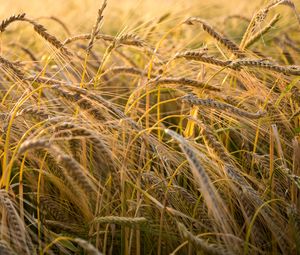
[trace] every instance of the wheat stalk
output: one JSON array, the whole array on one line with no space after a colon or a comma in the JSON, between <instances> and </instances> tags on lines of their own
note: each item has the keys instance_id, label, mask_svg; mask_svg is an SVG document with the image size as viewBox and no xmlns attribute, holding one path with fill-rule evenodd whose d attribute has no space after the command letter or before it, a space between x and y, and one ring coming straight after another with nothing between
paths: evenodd
<instances>
[{"instance_id":1,"label":"wheat stalk","mask_svg":"<svg viewBox=\"0 0 300 255\"><path fill-rule=\"evenodd\" d=\"M239 48L240 50L244 50L245 48L246 43L253 32L265 19L266 18L269 11L269 9L267 8L262 8L254 14L244 34L241 42Z\"/></svg>"}]
</instances>

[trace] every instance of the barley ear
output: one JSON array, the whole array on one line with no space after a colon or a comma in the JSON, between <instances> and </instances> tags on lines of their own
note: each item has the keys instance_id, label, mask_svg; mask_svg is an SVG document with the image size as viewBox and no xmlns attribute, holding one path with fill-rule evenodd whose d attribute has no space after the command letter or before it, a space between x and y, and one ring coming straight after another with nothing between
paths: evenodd
<instances>
[{"instance_id":1,"label":"barley ear","mask_svg":"<svg viewBox=\"0 0 300 255\"><path fill-rule=\"evenodd\" d=\"M98 28L100 23L103 18L103 15L102 15L107 5L107 0L104 0L100 9L98 10L98 14L96 22L93 28L91 33L90 40L87 47L87 53L89 54L92 49L95 37L98 32Z\"/></svg>"}]
</instances>

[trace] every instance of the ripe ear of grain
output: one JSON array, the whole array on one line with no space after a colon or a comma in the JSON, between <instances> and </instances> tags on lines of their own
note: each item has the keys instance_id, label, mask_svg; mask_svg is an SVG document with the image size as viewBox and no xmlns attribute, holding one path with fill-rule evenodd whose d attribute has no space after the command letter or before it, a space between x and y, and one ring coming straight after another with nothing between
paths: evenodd
<instances>
[{"instance_id":1,"label":"ripe ear of grain","mask_svg":"<svg viewBox=\"0 0 300 255\"><path fill-rule=\"evenodd\" d=\"M229 223L233 219L228 218L227 212L228 210L225 205L213 184L210 178L203 167L198 157L196 150L189 145L182 136L178 135L178 134L171 130L168 129L164 131L171 136L180 143L180 147L186 156L191 166L191 168L195 181L198 185L200 189L205 201L208 208L211 212L218 226L219 230L223 231L227 233L233 233L234 226ZM226 241L228 242L230 241L225 239Z\"/></svg>"}]
</instances>

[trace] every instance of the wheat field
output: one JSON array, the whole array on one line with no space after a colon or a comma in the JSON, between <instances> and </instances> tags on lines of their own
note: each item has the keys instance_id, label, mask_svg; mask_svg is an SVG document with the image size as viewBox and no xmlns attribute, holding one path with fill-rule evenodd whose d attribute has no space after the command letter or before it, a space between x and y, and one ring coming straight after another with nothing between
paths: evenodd
<instances>
[{"instance_id":1,"label":"wheat field","mask_svg":"<svg viewBox=\"0 0 300 255\"><path fill-rule=\"evenodd\" d=\"M300 17L298 0L242 1L125 0L121 1L112 0L20 1L2 1L0 8L0 161L1 166L0 193L0 255L83 254L159 254L219 254L300 254Z\"/></svg>"}]
</instances>

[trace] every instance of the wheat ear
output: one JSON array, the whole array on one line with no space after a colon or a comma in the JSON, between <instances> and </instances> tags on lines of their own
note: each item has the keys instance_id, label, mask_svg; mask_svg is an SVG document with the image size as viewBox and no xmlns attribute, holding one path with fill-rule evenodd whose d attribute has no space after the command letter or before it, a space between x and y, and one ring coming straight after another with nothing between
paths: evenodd
<instances>
[{"instance_id":1,"label":"wheat ear","mask_svg":"<svg viewBox=\"0 0 300 255\"><path fill-rule=\"evenodd\" d=\"M233 233L232 227L235 225L229 225L234 223L228 216L228 210L226 206L214 186L210 178L206 172L197 156L198 152L191 146L188 143L183 137L171 130L167 129L164 131L168 134L179 143L182 150L186 156L191 167L192 172L196 182L201 192L206 203L207 207L212 213L218 225L224 232L229 233Z\"/></svg>"},{"instance_id":2,"label":"wheat ear","mask_svg":"<svg viewBox=\"0 0 300 255\"><path fill-rule=\"evenodd\" d=\"M248 217L253 215L257 207L261 206L264 202L260 197L257 191L253 189L253 188L239 171L233 162L222 144L219 142L217 140L212 132L209 127L198 121L196 121L200 126L202 128L201 132L210 147L216 152L219 157L224 163L224 168L226 175L238 185L236 186L232 186L234 190L237 194L241 201L246 211ZM283 240L282 241L282 236L278 226L280 225L271 217L272 213L268 207L264 207L262 211L262 215L264 219L268 222L270 230L277 234L276 238L280 244L283 250L287 250L286 246ZM259 225L255 224L253 230L255 235L255 239L260 242L259 237L263 238Z\"/></svg>"},{"instance_id":3,"label":"wheat ear","mask_svg":"<svg viewBox=\"0 0 300 255\"><path fill-rule=\"evenodd\" d=\"M56 146L52 145L50 148L50 150L55 157L55 160L62 166L63 166L64 171L65 169L64 174L68 177L77 185L88 194L91 193L95 192L97 190L95 186L91 181L89 177L85 174L86 172L78 162L72 157L64 153L61 149Z\"/></svg>"},{"instance_id":4,"label":"wheat ear","mask_svg":"<svg viewBox=\"0 0 300 255\"><path fill-rule=\"evenodd\" d=\"M142 224L145 224L147 221L147 219L143 217L133 217L135 218L130 217L126 217L110 216L106 216L102 217L96 217L93 221L94 223L111 224L125 225L130 226L134 226Z\"/></svg>"},{"instance_id":5,"label":"wheat ear","mask_svg":"<svg viewBox=\"0 0 300 255\"><path fill-rule=\"evenodd\" d=\"M206 139L209 145L218 155L224 162L224 168L227 176L237 184L240 184L237 186L233 186L236 193L241 197L242 201L245 200L243 203L247 211L248 215L253 215L253 207L247 202L249 201L253 202L254 208L261 206L264 202L260 197L257 191L253 189L253 188L239 171L231 160L227 152L225 151L224 146L219 143L216 139L209 127L199 122L197 122L202 128L201 132ZM279 228L280 224L272 218L272 213L269 207L264 207L261 213L263 218L268 222L270 230L277 234L276 238L280 246L284 251L288 250L286 246L285 242L282 238L282 233ZM255 232L260 236L259 226L255 226Z\"/></svg>"},{"instance_id":6,"label":"wheat ear","mask_svg":"<svg viewBox=\"0 0 300 255\"><path fill-rule=\"evenodd\" d=\"M100 9L98 10L98 14L96 22L93 28L91 33L90 40L87 47L87 53L89 54L92 49L94 42L95 37L98 32L98 28L100 23L103 18L103 15L102 15L107 5L107 0L104 0Z\"/></svg>"},{"instance_id":7,"label":"wheat ear","mask_svg":"<svg viewBox=\"0 0 300 255\"><path fill-rule=\"evenodd\" d=\"M266 61L262 60L250 59L238 59L233 61L232 61L230 65L230 68L236 69L240 69L244 67L249 67L260 68L270 70L275 72L282 73L288 75L300 75L300 66L293 65L291 66L283 66Z\"/></svg>"},{"instance_id":8,"label":"wheat ear","mask_svg":"<svg viewBox=\"0 0 300 255\"><path fill-rule=\"evenodd\" d=\"M13 238L12 240L14 244L14 248L20 252L25 255L26 254L30 255L31 253L27 244L26 231L24 224L16 210L8 194L5 190L0 190L0 202L5 209L7 213L8 220L10 228L11 234Z\"/></svg>"},{"instance_id":9,"label":"wheat ear","mask_svg":"<svg viewBox=\"0 0 300 255\"><path fill-rule=\"evenodd\" d=\"M201 82L197 80L187 78L183 77L177 78L169 77L165 77L167 78L156 79L149 81L154 83L157 85L166 85L170 84L187 86L199 88L201 88L214 91L220 91L221 89L217 87Z\"/></svg>"},{"instance_id":10,"label":"wheat ear","mask_svg":"<svg viewBox=\"0 0 300 255\"><path fill-rule=\"evenodd\" d=\"M219 42L235 55L238 57L243 57L244 55L245 54L241 52L237 44L236 44L225 36L223 35L205 21L197 17L190 17L184 22L187 24L192 25L196 22L201 24L204 31L205 31Z\"/></svg>"},{"instance_id":11,"label":"wheat ear","mask_svg":"<svg viewBox=\"0 0 300 255\"><path fill-rule=\"evenodd\" d=\"M16 64L0 56L0 64L4 65L4 66L12 71L14 75L15 75L20 79L22 80L25 74L23 73Z\"/></svg>"},{"instance_id":12,"label":"wheat ear","mask_svg":"<svg viewBox=\"0 0 300 255\"><path fill-rule=\"evenodd\" d=\"M80 238L75 238L74 241L79 244L82 248L84 248L88 255L102 255L102 253L97 250L97 248L90 243L85 240L84 240Z\"/></svg>"},{"instance_id":13,"label":"wheat ear","mask_svg":"<svg viewBox=\"0 0 300 255\"><path fill-rule=\"evenodd\" d=\"M205 52L200 51L184 51L186 52L178 53L174 56L174 59L180 58L184 58L188 60L193 60L211 64L218 66L231 68L233 69L237 68L238 70L238 67L234 66L231 65L232 61L228 60L222 60L212 56L207 56Z\"/></svg>"},{"instance_id":14,"label":"wheat ear","mask_svg":"<svg viewBox=\"0 0 300 255\"><path fill-rule=\"evenodd\" d=\"M0 25L0 32L4 32L8 26L12 23L16 21L24 20L25 16L25 13L20 13L22 14L14 15L2 21Z\"/></svg>"},{"instance_id":15,"label":"wheat ear","mask_svg":"<svg viewBox=\"0 0 300 255\"><path fill-rule=\"evenodd\" d=\"M102 34L97 34L94 39L98 39L97 40L101 39L105 41L114 42L115 42L116 45L126 45L130 46L143 47L145 46L145 42L136 35L132 34L127 34L123 35L118 38L110 35ZM89 34L80 34L82 35L77 35L66 39L66 40L61 44L66 45L79 40L89 40L91 39L91 35Z\"/></svg>"},{"instance_id":16,"label":"wheat ear","mask_svg":"<svg viewBox=\"0 0 300 255\"><path fill-rule=\"evenodd\" d=\"M17 255L17 254L9 245L6 241L2 240L0 240L0 254L3 255Z\"/></svg>"},{"instance_id":17,"label":"wheat ear","mask_svg":"<svg viewBox=\"0 0 300 255\"><path fill-rule=\"evenodd\" d=\"M211 108L230 112L236 115L252 119L256 119L264 117L267 113L259 111L256 113L252 113L238 108L226 103L216 101L212 99L200 99L193 95L186 95L186 96L179 98L184 102L186 102L192 105L200 105Z\"/></svg>"},{"instance_id":18,"label":"wheat ear","mask_svg":"<svg viewBox=\"0 0 300 255\"><path fill-rule=\"evenodd\" d=\"M29 114L35 117L37 117L37 116L42 119L46 119L50 116L49 112L48 112L45 110L35 106L32 106L25 108L20 111L18 111L17 116L21 116L27 114Z\"/></svg>"},{"instance_id":19,"label":"wheat ear","mask_svg":"<svg viewBox=\"0 0 300 255\"><path fill-rule=\"evenodd\" d=\"M47 32L47 29L42 25L33 20L29 19L23 19L25 20L32 25L33 25L34 30L42 37L57 49L58 49L63 53L68 56L72 56L73 55L64 45L59 39Z\"/></svg>"},{"instance_id":20,"label":"wheat ear","mask_svg":"<svg viewBox=\"0 0 300 255\"><path fill-rule=\"evenodd\" d=\"M62 129L70 129L73 134L76 135L85 137L89 139L93 144L98 151L99 153L103 154L106 159L111 161L112 163L113 161L113 156L111 152L111 151L108 150L104 143L100 138L98 134L88 129L75 124L70 122L61 122L63 123L58 123L58 124L57 128Z\"/></svg>"},{"instance_id":21,"label":"wheat ear","mask_svg":"<svg viewBox=\"0 0 300 255\"><path fill-rule=\"evenodd\" d=\"M195 249L199 249L203 251L205 254L214 255L233 255L236 254L232 252L225 249L225 248L215 244L210 244L206 241L196 236L195 236L190 232L187 229L182 223L177 223L178 228L180 232L183 236L186 239L191 243L192 243L195 248Z\"/></svg>"},{"instance_id":22,"label":"wheat ear","mask_svg":"<svg viewBox=\"0 0 300 255\"><path fill-rule=\"evenodd\" d=\"M65 45L81 40L90 40L91 38L91 34L82 34L74 36L73 36L66 39L63 43L63 45ZM98 39L97 40L101 39L105 41L112 41L116 38L114 36L103 34L96 34L94 39Z\"/></svg>"},{"instance_id":23,"label":"wheat ear","mask_svg":"<svg viewBox=\"0 0 300 255\"><path fill-rule=\"evenodd\" d=\"M139 76L147 76L147 72L141 69L135 67L121 66L115 66L117 67L113 67L107 70L107 72L110 72L116 75L119 74L123 74L121 73L127 74ZM157 77L155 75L151 74L151 78Z\"/></svg>"},{"instance_id":24,"label":"wheat ear","mask_svg":"<svg viewBox=\"0 0 300 255\"><path fill-rule=\"evenodd\" d=\"M96 192L96 187L91 181L80 164L72 157L66 154L58 147L54 145L48 140L44 139L37 140L29 140L24 142L20 147L18 153L22 154L29 150L36 149L48 149L54 157L58 164L60 164L63 168L64 173L66 177L68 177L71 181L76 183L80 188L88 193Z\"/></svg>"}]
</instances>

